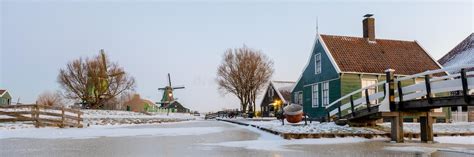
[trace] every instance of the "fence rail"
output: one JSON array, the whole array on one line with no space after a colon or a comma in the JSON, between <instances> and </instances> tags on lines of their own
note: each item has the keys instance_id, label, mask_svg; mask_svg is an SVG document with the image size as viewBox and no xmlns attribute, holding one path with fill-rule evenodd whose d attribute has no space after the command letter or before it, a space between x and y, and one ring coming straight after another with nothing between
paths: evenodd
<instances>
[{"instance_id":1,"label":"fence rail","mask_svg":"<svg viewBox=\"0 0 474 157\"><path fill-rule=\"evenodd\" d=\"M79 110L62 107L56 107L33 104L31 105L18 105L4 106L0 106L0 122L10 122L31 121L36 127L53 126L62 128L67 127L73 127L82 128L83 126L82 124L83 118L81 117L83 113Z\"/></svg>"}]
</instances>

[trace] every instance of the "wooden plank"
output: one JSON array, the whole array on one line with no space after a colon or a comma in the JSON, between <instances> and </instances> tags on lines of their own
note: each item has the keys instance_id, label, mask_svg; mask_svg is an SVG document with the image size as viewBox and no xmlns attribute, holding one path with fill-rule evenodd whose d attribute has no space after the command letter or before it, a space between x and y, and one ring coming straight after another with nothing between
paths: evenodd
<instances>
[{"instance_id":1,"label":"wooden plank","mask_svg":"<svg viewBox=\"0 0 474 157\"><path fill-rule=\"evenodd\" d=\"M34 121L34 119L32 118L0 118L0 122L10 122L25 121Z\"/></svg>"},{"instance_id":2,"label":"wooden plank","mask_svg":"<svg viewBox=\"0 0 474 157\"><path fill-rule=\"evenodd\" d=\"M49 106L41 105L37 105L40 107L47 109L60 110L64 109L64 111L70 112L76 114L83 114L80 110L68 108L64 108L55 106Z\"/></svg>"},{"instance_id":3,"label":"wooden plank","mask_svg":"<svg viewBox=\"0 0 474 157\"><path fill-rule=\"evenodd\" d=\"M61 113L57 113L42 111L37 112L41 115L53 116L58 117L62 117L63 115ZM65 114L64 117L67 119L76 120L76 121L78 120L82 121L82 118L78 118L78 117Z\"/></svg>"},{"instance_id":4,"label":"wooden plank","mask_svg":"<svg viewBox=\"0 0 474 157\"><path fill-rule=\"evenodd\" d=\"M410 110L429 109L433 109L443 107L467 106L474 106L474 99L471 99L469 104L465 102L465 100L464 96L450 96L448 97L440 97L432 98L432 104L431 104L425 99L424 99L405 101L401 107L402 112L403 111Z\"/></svg>"},{"instance_id":5,"label":"wooden plank","mask_svg":"<svg viewBox=\"0 0 474 157\"><path fill-rule=\"evenodd\" d=\"M0 106L1 109L13 109L26 108L30 108L35 106L37 105L31 104L29 105L12 105L4 106Z\"/></svg>"}]
</instances>

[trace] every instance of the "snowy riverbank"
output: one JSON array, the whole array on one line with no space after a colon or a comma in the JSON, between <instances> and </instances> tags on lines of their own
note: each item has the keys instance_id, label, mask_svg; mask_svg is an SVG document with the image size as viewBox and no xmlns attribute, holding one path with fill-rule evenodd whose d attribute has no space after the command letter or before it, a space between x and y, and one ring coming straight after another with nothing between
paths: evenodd
<instances>
[{"instance_id":1,"label":"snowy riverbank","mask_svg":"<svg viewBox=\"0 0 474 157\"><path fill-rule=\"evenodd\" d=\"M188 113L168 113L170 114L160 112L147 114L137 112L123 111L101 110L82 110L83 113L84 123L86 126L95 125L110 125L133 124L147 124L167 122L177 122L181 121L194 120L199 117L194 116Z\"/></svg>"},{"instance_id":2,"label":"snowy riverbank","mask_svg":"<svg viewBox=\"0 0 474 157\"><path fill-rule=\"evenodd\" d=\"M122 125L135 124L153 124L167 122L178 122L183 121L194 120L200 118L192 115L188 113L153 113L147 114L136 112L127 111L105 110L80 110L84 113L82 116L83 120L83 124L85 127L94 126ZM9 122L7 123L0 123L0 130L8 130L19 129L34 128L33 122Z\"/></svg>"},{"instance_id":3,"label":"snowy riverbank","mask_svg":"<svg viewBox=\"0 0 474 157\"><path fill-rule=\"evenodd\" d=\"M332 133L337 134L384 134L385 132L371 128L363 127L351 127L347 125L343 126L336 125L334 122L326 123L314 122L310 123L309 121L307 125L304 125L304 121L299 123L293 124L286 122L284 126L280 120L272 120L260 121L256 120L238 119L228 119L230 120L234 120L238 122L254 125L267 129L281 133L310 134Z\"/></svg>"}]
</instances>

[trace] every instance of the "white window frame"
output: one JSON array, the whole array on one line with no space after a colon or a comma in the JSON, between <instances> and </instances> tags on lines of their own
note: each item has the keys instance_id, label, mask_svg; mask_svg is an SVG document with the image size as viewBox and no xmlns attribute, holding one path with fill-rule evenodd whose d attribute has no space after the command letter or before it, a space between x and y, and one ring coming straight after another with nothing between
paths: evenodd
<instances>
[{"instance_id":1,"label":"white window frame","mask_svg":"<svg viewBox=\"0 0 474 157\"><path fill-rule=\"evenodd\" d=\"M314 55L315 70L315 74L320 74L322 71L322 67L321 69L322 64L321 53L318 53Z\"/></svg>"},{"instance_id":2,"label":"white window frame","mask_svg":"<svg viewBox=\"0 0 474 157\"><path fill-rule=\"evenodd\" d=\"M323 93L322 100L323 98L322 107L327 107L325 106L329 105L329 81L325 81L327 82L323 82L322 85L322 91Z\"/></svg>"},{"instance_id":3,"label":"white window frame","mask_svg":"<svg viewBox=\"0 0 474 157\"><path fill-rule=\"evenodd\" d=\"M314 84L313 86L312 84L312 107L314 108L319 107L319 86L318 84Z\"/></svg>"},{"instance_id":4,"label":"white window frame","mask_svg":"<svg viewBox=\"0 0 474 157\"><path fill-rule=\"evenodd\" d=\"M297 93L300 93L298 95L298 99L299 103L297 103L302 105L303 103L303 92L301 91Z\"/></svg>"}]
</instances>

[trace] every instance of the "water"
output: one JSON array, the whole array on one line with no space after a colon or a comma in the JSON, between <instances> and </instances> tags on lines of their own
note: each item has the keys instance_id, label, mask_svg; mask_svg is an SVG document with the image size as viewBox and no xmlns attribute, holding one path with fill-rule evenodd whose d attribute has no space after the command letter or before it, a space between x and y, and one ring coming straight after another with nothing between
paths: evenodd
<instances>
[{"instance_id":1,"label":"water","mask_svg":"<svg viewBox=\"0 0 474 157\"><path fill-rule=\"evenodd\" d=\"M281 143L290 143L287 141L283 140L276 136L261 133L234 125L223 122L211 121L199 121L195 122L189 122L150 126L136 126L132 128L145 128L149 127L168 128L178 128L185 129L199 127L220 127L224 128L222 132L197 135L165 136L152 136L148 135L124 137L104 137L84 139L0 139L0 156L4 157L17 156L96 156L104 157L109 156L139 156L194 157L198 156L215 157L254 156L273 157L296 156L301 157L308 156L336 156L341 157L348 156L362 156L366 157L387 156L393 157L398 156L408 157L417 156L434 156L432 157L453 156L474 156L474 154L468 154L449 151L436 151L436 148L465 150L469 149L474 151L474 146L470 145L440 144L427 144L412 142L401 144L391 143L381 140L366 142L339 144L299 144L281 145Z\"/></svg>"}]
</instances>

